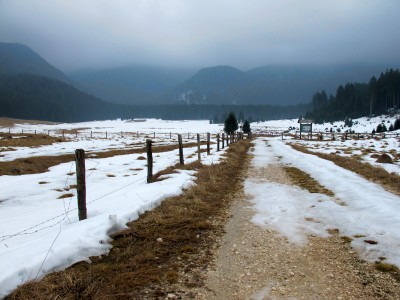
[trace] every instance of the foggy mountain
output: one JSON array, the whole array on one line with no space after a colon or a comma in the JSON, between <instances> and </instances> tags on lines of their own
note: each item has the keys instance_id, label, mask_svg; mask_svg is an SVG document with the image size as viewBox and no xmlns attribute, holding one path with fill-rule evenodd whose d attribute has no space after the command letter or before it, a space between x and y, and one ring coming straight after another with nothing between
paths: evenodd
<instances>
[{"instance_id":1,"label":"foggy mountain","mask_svg":"<svg viewBox=\"0 0 400 300\"><path fill-rule=\"evenodd\" d=\"M59 70L51 65L44 59L27 46L16 43L4 43L0 42L0 75L8 75L31 74L42 76L72 84L71 80Z\"/></svg>"},{"instance_id":2,"label":"foggy mountain","mask_svg":"<svg viewBox=\"0 0 400 300\"><path fill-rule=\"evenodd\" d=\"M232 67L220 66L203 69L175 89L168 97L168 101L192 104L254 104L287 105L310 102L313 94L324 89L329 94L334 94L339 85L349 82L367 82L373 74L377 76L385 69L381 66L367 66L357 65L335 66L286 66L274 65L256 68L243 72Z\"/></svg>"},{"instance_id":3,"label":"foggy mountain","mask_svg":"<svg viewBox=\"0 0 400 300\"><path fill-rule=\"evenodd\" d=\"M272 65L255 68L245 72L230 66L219 66L204 68L196 73L192 70L155 67L147 66L135 66L123 67L105 70L78 71L69 74L74 81L79 82L79 87L89 93L110 102L126 104L233 104L237 105L248 104L287 105L310 102L313 94L323 89L329 94L334 94L339 85L349 82L367 82L373 75L377 76L386 69L381 66L350 65L336 66L296 66Z\"/></svg>"},{"instance_id":4,"label":"foggy mountain","mask_svg":"<svg viewBox=\"0 0 400 300\"><path fill-rule=\"evenodd\" d=\"M0 116L28 119L34 119L54 121L73 121L92 120L98 118L107 118L115 108L113 104L107 103L93 96L86 94L75 87L73 81L56 68L51 65L28 47L20 44L16 44L0 43Z\"/></svg>"},{"instance_id":5,"label":"foggy mountain","mask_svg":"<svg viewBox=\"0 0 400 300\"><path fill-rule=\"evenodd\" d=\"M89 93L101 98L115 103L130 104L159 104L165 102L164 94L186 80L195 73L195 70L187 69L178 69L149 66L126 66L117 68L94 70L85 70L70 72L68 75L76 81Z\"/></svg>"},{"instance_id":6,"label":"foggy mountain","mask_svg":"<svg viewBox=\"0 0 400 300\"><path fill-rule=\"evenodd\" d=\"M329 94L335 93L338 86L350 82L366 82L374 75L378 76L385 68L378 66L353 65L339 66L266 66L253 69L245 72L230 66L219 66L201 69L196 73L191 70L143 66L132 66L103 70L82 71L71 73L73 80L51 65L25 45L0 43L0 115L29 118L39 118L63 121L89 120L93 118L128 117L154 117L157 109L157 116L179 119L189 117L189 112L194 118L202 116L208 118L213 117L216 104L221 109L234 110L237 105L268 105L268 118L273 118L274 107L304 103L310 103L312 96L323 89ZM282 110L281 118L287 116L289 111L291 116L303 111L305 107L294 107L286 111ZM247 108L245 109L256 118L265 118L260 113L262 108ZM158 104L158 108L152 107L148 109L140 106ZM77 109L81 102L83 110ZM205 108L200 110L199 103ZM190 104L197 104L189 108Z\"/></svg>"}]
</instances>

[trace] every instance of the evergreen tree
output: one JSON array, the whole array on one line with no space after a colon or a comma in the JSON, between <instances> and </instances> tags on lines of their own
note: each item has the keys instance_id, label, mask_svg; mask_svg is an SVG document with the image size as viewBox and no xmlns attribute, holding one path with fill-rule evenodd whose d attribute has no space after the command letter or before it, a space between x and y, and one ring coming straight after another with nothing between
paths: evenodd
<instances>
[{"instance_id":1,"label":"evergreen tree","mask_svg":"<svg viewBox=\"0 0 400 300\"><path fill-rule=\"evenodd\" d=\"M251 132L250 123L246 120L245 120L242 128L243 132L243 133L247 134Z\"/></svg>"},{"instance_id":2,"label":"evergreen tree","mask_svg":"<svg viewBox=\"0 0 400 300\"><path fill-rule=\"evenodd\" d=\"M394 124L394 130L396 130L400 129L400 118L396 119L396 120Z\"/></svg>"},{"instance_id":3,"label":"evergreen tree","mask_svg":"<svg viewBox=\"0 0 400 300\"><path fill-rule=\"evenodd\" d=\"M228 116L225 120L224 125L224 131L228 134L233 134L238 128L238 122L234 113L232 112L230 112Z\"/></svg>"},{"instance_id":4,"label":"evergreen tree","mask_svg":"<svg viewBox=\"0 0 400 300\"><path fill-rule=\"evenodd\" d=\"M335 96L330 96L328 100L326 93L323 91L314 94L311 100L310 107L311 111L306 114L307 118L313 119L318 123L326 121L335 121L347 117L352 119L373 114L377 115L387 113L394 113L400 106L400 71L391 69L379 75L381 76L377 79L373 76L368 83L348 83L344 85L340 85L337 90Z\"/></svg>"}]
</instances>

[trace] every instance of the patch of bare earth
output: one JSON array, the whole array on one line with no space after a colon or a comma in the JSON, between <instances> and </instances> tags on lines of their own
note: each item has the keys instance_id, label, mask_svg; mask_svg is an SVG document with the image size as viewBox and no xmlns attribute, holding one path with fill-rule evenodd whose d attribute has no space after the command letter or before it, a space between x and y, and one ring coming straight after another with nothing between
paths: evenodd
<instances>
[{"instance_id":1,"label":"patch of bare earth","mask_svg":"<svg viewBox=\"0 0 400 300\"><path fill-rule=\"evenodd\" d=\"M259 227L251 222L254 212L251 206L250 198L239 191L236 195L236 200L230 211L231 217L224 229L226 233L219 241L220 246L214 253L216 259L213 265L207 268L205 276L205 286L194 290L196 299L326 299L400 299L400 283L392 273L378 271L375 265L359 259L355 250L351 248L348 238L341 237L336 229L329 231L332 235L328 238L309 236L308 243L302 246L289 243L286 238L281 236L271 229ZM249 169L247 176L255 178L259 181L271 181L283 184L293 184L292 178L295 173L297 177L302 173L292 170L288 171L278 164L268 166L264 168Z\"/></svg>"},{"instance_id":2,"label":"patch of bare earth","mask_svg":"<svg viewBox=\"0 0 400 300\"><path fill-rule=\"evenodd\" d=\"M11 127L17 124L30 124L35 125L40 124L44 124L48 125L57 124L57 123L47 121L33 120L28 120L16 119L12 118L0 117L0 127Z\"/></svg>"}]
</instances>

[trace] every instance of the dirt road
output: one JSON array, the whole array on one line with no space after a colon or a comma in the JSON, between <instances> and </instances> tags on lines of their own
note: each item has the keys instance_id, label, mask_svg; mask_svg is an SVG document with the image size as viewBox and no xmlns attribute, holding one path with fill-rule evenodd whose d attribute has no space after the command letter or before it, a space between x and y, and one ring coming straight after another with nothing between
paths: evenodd
<instances>
[{"instance_id":1,"label":"dirt road","mask_svg":"<svg viewBox=\"0 0 400 300\"><path fill-rule=\"evenodd\" d=\"M365 262L358 257L346 238L340 237L337 231L332 230L329 239L309 235L307 244L301 246L290 243L282 236L270 229L255 225L251 220L254 215L250 197L240 192L231 210L231 218L225 227L226 233L219 242L220 246L216 251L215 255L216 259L214 265L209 268L205 276L205 287L195 291L196 299L358 299L400 299L400 284L392 275L375 270L374 264ZM247 172L247 177L255 178L260 181L270 181L286 184L291 184L291 180L277 160L276 164L271 164L262 168L251 167Z\"/></svg>"}]
</instances>

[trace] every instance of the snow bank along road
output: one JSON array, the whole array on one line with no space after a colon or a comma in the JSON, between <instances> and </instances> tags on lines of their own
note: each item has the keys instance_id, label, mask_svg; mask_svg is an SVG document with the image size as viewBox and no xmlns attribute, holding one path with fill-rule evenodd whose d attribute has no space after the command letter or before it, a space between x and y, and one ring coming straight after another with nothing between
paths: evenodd
<instances>
[{"instance_id":1,"label":"snow bank along road","mask_svg":"<svg viewBox=\"0 0 400 300\"><path fill-rule=\"evenodd\" d=\"M295 167L307 173L336 195L332 197L320 194L312 194L295 186L291 186L269 182L260 182L255 178L248 178L245 184L246 193L254 196L253 202L256 213L252 220L257 224L273 228L285 236L293 243L304 244L309 234L318 235L323 237L328 235L327 229L339 229L341 234L353 238L351 246L358 250L360 257L370 261L376 261L385 257L385 262L400 266L400 197L387 192L380 186L366 180L354 173L337 166L333 163L309 154L298 152L280 140L268 140L256 139L255 144L253 167L264 167L279 160L283 164ZM377 242L373 244L365 242L366 240Z\"/></svg>"}]
</instances>

